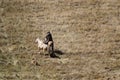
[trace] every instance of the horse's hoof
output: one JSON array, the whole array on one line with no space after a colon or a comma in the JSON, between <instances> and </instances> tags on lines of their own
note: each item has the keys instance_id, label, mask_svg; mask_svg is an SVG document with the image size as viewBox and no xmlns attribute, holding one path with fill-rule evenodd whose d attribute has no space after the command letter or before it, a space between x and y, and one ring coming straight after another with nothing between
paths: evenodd
<instances>
[{"instance_id":1,"label":"horse's hoof","mask_svg":"<svg viewBox=\"0 0 120 80\"><path fill-rule=\"evenodd\" d=\"M45 54L45 56L48 56L50 54Z\"/></svg>"},{"instance_id":2,"label":"horse's hoof","mask_svg":"<svg viewBox=\"0 0 120 80\"><path fill-rule=\"evenodd\" d=\"M40 54L40 52L37 53Z\"/></svg>"}]
</instances>

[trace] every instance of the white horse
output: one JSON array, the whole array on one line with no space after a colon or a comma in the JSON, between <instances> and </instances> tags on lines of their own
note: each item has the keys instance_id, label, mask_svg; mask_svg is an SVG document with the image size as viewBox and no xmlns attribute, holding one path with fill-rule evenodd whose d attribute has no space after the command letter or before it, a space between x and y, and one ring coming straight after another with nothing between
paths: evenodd
<instances>
[{"instance_id":1,"label":"white horse","mask_svg":"<svg viewBox=\"0 0 120 80\"><path fill-rule=\"evenodd\" d=\"M47 50L47 44L43 43L43 41L38 38L34 41L37 43L38 43L38 49L41 50L42 48L43 52L46 50Z\"/></svg>"}]
</instances>

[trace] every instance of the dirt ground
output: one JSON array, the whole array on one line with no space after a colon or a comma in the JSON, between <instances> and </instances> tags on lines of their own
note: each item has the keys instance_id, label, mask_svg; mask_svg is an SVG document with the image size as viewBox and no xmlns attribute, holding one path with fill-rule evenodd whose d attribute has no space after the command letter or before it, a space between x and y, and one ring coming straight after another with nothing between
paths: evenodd
<instances>
[{"instance_id":1,"label":"dirt ground","mask_svg":"<svg viewBox=\"0 0 120 80\"><path fill-rule=\"evenodd\" d=\"M0 0L0 80L120 80L120 0ZM51 32L53 36L55 47L55 54L61 58L50 58L49 55L44 55L44 52L38 53L37 43L36 45L35 40L38 37L43 40L45 36L47 31ZM33 57L37 63L32 65Z\"/></svg>"}]
</instances>

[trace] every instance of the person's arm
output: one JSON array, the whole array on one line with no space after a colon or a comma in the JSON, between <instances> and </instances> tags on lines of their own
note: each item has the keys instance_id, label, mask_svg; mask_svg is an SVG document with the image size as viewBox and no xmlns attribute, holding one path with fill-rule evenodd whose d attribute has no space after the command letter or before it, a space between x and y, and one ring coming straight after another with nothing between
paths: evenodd
<instances>
[{"instance_id":1,"label":"person's arm","mask_svg":"<svg viewBox=\"0 0 120 80\"><path fill-rule=\"evenodd\" d=\"M47 35L44 42L46 45L49 41L49 36Z\"/></svg>"}]
</instances>

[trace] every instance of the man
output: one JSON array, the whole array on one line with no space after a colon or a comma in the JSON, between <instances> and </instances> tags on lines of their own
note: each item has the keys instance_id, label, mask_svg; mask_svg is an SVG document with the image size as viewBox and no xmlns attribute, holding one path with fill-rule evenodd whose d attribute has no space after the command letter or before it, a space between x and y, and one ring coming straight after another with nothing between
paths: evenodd
<instances>
[{"instance_id":1,"label":"man","mask_svg":"<svg viewBox=\"0 0 120 80\"><path fill-rule=\"evenodd\" d=\"M47 34L45 38L45 44L48 44L49 41L53 41L53 40L52 36L50 32L47 32Z\"/></svg>"},{"instance_id":2,"label":"man","mask_svg":"<svg viewBox=\"0 0 120 80\"><path fill-rule=\"evenodd\" d=\"M52 58L54 55L54 44L52 36L53 35L49 32L47 32L47 35L46 35L44 43L48 45L48 49L47 47L48 52Z\"/></svg>"}]
</instances>

